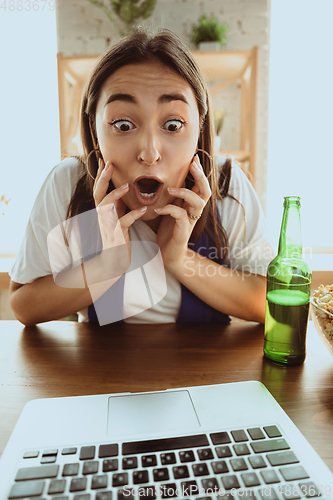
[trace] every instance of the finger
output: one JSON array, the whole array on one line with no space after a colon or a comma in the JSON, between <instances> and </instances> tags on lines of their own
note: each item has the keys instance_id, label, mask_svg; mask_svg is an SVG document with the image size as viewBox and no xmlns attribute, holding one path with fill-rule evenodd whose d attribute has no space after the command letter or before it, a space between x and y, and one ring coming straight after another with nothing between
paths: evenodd
<instances>
[{"instance_id":1,"label":"finger","mask_svg":"<svg viewBox=\"0 0 333 500\"><path fill-rule=\"evenodd\" d=\"M147 210L147 206L145 206L139 209L133 210L126 214L118 220L120 224L123 229L128 229L134 222L140 218L145 214Z\"/></svg>"},{"instance_id":2,"label":"finger","mask_svg":"<svg viewBox=\"0 0 333 500\"><path fill-rule=\"evenodd\" d=\"M175 205L169 204L162 208L154 209L158 215L168 215L172 217L175 221L176 233L174 231L174 236L176 236L176 239L183 240L185 236L186 240L189 234L192 230L191 228L196 222L189 219L187 211L183 208ZM189 225L190 221L194 223Z\"/></svg>"},{"instance_id":3,"label":"finger","mask_svg":"<svg viewBox=\"0 0 333 500\"><path fill-rule=\"evenodd\" d=\"M114 204L123 196L128 192L129 188L128 182L120 187L113 190L107 195L103 197L101 202L98 204L97 208L102 207L109 204ZM97 199L95 195L95 203Z\"/></svg>"},{"instance_id":4,"label":"finger","mask_svg":"<svg viewBox=\"0 0 333 500\"><path fill-rule=\"evenodd\" d=\"M189 209L192 213L196 215L200 215L202 211L206 204L205 199L201 198L197 193L192 190L189 190L185 188L169 188L168 191L174 196L178 199L179 198L185 201L188 205Z\"/></svg>"},{"instance_id":5,"label":"finger","mask_svg":"<svg viewBox=\"0 0 333 500\"><path fill-rule=\"evenodd\" d=\"M193 175L195 182L195 186L191 189L207 202L211 195L211 191L210 187L209 182L203 171L202 167L199 161L195 158L192 162L190 166L190 171Z\"/></svg>"},{"instance_id":6,"label":"finger","mask_svg":"<svg viewBox=\"0 0 333 500\"><path fill-rule=\"evenodd\" d=\"M112 163L108 161L105 166L101 171L99 176L96 180L94 186L93 194L96 206L98 206L104 198L107 192L109 185L113 172L113 167Z\"/></svg>"},{"instance_id":7,"label":"finger","mask_svg":"<svg viewBox=\"0 0 333 500\"><path fill-rule=\"evenodd\" d=\"M105 166L104 160L101 158L99 158L98 165L99 165L97 173L94 184L94 190L96 185Z\"/></svg>"}]
</instances>

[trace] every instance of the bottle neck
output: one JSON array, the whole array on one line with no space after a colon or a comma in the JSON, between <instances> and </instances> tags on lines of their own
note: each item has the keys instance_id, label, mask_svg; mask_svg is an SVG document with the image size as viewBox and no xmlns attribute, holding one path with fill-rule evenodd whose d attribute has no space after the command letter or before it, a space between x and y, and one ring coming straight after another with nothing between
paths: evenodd
<instances>
[{"instance_id":1,"label":"bottle neck","mask_svg":"<svg viewBox=\"0 0 333 500\"><path fill-rule=\"evenodd\" d=\"M280 256L287 257L302 258L301 224L300 217L300 203L298 197L287 197L284 202L284 209L280 233L278 253Z\"/></svg>"}]
</instances>

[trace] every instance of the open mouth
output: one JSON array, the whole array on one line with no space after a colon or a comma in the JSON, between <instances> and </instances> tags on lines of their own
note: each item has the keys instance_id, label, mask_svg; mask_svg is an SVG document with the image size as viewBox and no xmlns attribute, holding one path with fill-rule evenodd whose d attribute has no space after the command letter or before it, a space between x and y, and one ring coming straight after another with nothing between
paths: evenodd
<instances>
[{"instance_id":1,"label":"open mouth","mask_svg":"<svg viewBox=\"0 0 333 500\"><path fill-rule=\"evenodd\" d=\"M158 198L162 188L163 184L162 182L155 178L142 177L137 179L135 183L136 190L138 199L141 203L148 204L152 204L156 202Z\"/></svg>"}]
</instances>

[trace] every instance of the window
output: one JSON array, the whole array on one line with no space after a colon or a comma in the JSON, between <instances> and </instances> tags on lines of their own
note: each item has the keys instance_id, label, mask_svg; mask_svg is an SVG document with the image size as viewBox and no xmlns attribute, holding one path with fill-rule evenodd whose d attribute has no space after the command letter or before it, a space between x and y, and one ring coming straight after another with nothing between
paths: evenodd
<instances>
[{"instance_id":1,"label":"window","mask_svg":"<svg viewBox=\"0 0 333 500\"><path fill-rule=\"evenodd\" d=\"M56 51L56 33L55 10L49 10L53 2L35 1L35 9L39 4L39 10L22 11L9 9L9 1L7 1L7 9L0 8L0 57L1 71L0 88L1 110L0 118L1 128L0 140L1 156L0 194L11 200L6 207L5 203L0 203L0 254L15 254L19 248L34 200L47 174L60 160ZM17 7L19 3L14 1L11 5Z\"/></svg>"},{"instance_id":2,"label":"window","mask_svg":"<svg viewBox=\"0 0 333 500\"><path fill-rule=\"evenodd\" d=\"M333 0L272 0L271 25L270 80L268 167L267 220L271 233L272 244L277 244L282 216L283 196L296 195L301 197L302 238L304 247L311 247L315 250L333 253L333 241L330 221L332 210L333 157L331 151L333 131L332 54L331 25L333 17Z\"/></svg>"}]
</instances>

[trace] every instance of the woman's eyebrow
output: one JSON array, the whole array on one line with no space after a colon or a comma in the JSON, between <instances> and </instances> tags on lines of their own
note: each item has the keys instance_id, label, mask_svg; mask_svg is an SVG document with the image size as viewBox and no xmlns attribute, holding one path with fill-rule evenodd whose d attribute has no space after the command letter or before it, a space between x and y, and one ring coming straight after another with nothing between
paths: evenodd
<instances>
[{"instance_id":1,"label":"woman's eyebrow","mask_svg":"<svg viewBox=\"0 0 333 500\"><path fill-rule=\"evenodd\" d=\"M137 101L134 96L129 94L123 93L117 93L109 96L105 104L106 107L109 103L116 101L123 101L137 104Z\"/></svg>"},{"instance_id":2,"label":"woman's eyebrow","mask_svg":"<svg viewBox=\"0 0 333 500\"><path fill-rule=\"evenodd\" d=\"M188 104L188 102L184 95L180 93L173 93L171 94L164 94L160 96L158 100L160 104L161 103L166 103L179 100L187 104Z\"/></svg>"},{"instance_id":3,"label":"woman's eyebrow","mask_svg":"<svg viewBox=\"0 0 333 500\"><path fill-rule=\"evenodd\" d=\"M137 104L138 102L134 96L130 94L122 93L117 93L109 96L105 104L105 106L106 106L112 102L116 101L120 101L132 103ZM188 105L188 102L184 95L180 93L174 93L170 94L163 94L158 98L158 102L161 103L168 103L174 101L181 101Z\"/></svg>"}]
</instances>

